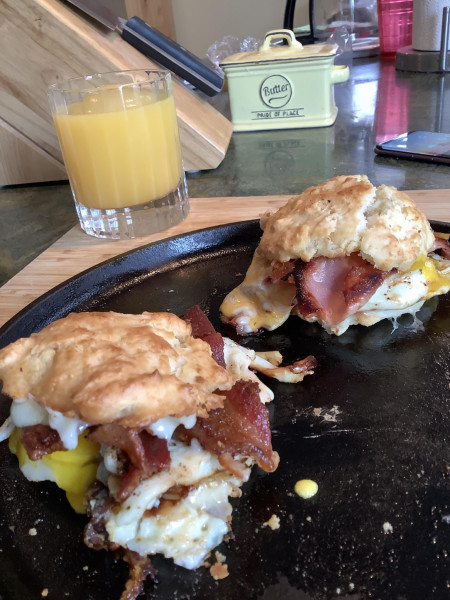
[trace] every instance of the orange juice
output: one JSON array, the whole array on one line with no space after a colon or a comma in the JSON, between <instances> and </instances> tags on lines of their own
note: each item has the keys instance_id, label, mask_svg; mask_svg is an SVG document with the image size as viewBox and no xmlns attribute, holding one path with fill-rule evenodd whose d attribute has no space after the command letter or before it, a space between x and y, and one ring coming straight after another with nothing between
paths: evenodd
<instances>
[{"instance_id":1,"label":"orange juice","mask_svg":"<svg viewBox=\"0 0 450 600\"><path fill-rule=\"evenodd\" d=\"M105 87L85 97L83 101L68 106L68 114L54 114L54 121L71 185L78 202L89 208L112 209L136 206L162 198L177 188L183 175L175 105L172 95L158 100L146 90Z\"/></svg>"}]
</instances>

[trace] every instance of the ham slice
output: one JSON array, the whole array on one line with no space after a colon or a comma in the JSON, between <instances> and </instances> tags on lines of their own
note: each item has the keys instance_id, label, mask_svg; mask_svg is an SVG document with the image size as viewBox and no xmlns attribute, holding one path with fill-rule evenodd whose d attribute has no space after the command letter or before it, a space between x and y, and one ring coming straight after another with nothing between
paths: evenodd
<instances>
[{"instance_id":1,"label":"ham slice","mask_svg":"<svg viewBox=\"0 0 450 600\"><path fill-rule=\"evenodd\" d=\"M305 318L311 318L315 317L330 325L336 325L342 321L348 316L358 311L370 298L390 273L379 270L356 254L352 254L348 256L333 258L321 257L315 258L307 263L297 259L293 274L297 292L298 311Z\"/></svg>"},{"instance_id":2,"label":"ham slice","mask_svg":"<svg viewBox=\"0 0 450 600\"><path fill-rule=\"evenodd\" d=\"M450 260L450 241L447 239L436 236L435 235L435 240L432 249L432 251L440 251L442 257L447 260Z\"/></svg>"}]
</instances>

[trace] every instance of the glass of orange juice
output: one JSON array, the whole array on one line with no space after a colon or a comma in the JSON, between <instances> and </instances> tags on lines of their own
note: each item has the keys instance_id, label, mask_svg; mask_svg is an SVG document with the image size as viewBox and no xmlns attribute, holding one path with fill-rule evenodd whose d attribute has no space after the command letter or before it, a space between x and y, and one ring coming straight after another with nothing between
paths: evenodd
<instances>
[{"instance_id":1,"label":"glass of orange juice","mask_svg":"<svg viewBox=\"0 0 450 600\"><path fill-rule=\"evenodd\" d=\"M52 85L49 94L53 118L81 226L86 233L100 238L129 239L164 230L182 221L189 213L189 201L182 161L178 127L170 73L162 70L135 70L97 74L69 79Z\"/></svg>"}]
</instances>

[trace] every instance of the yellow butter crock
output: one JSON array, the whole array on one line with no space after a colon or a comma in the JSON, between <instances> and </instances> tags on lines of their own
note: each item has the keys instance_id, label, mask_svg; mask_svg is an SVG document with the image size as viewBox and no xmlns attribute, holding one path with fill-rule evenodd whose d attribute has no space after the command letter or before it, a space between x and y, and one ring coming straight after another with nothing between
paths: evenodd
<instances>
[{"instance_id":1,"label":"yellow butter crock","mask_svg":"<svg viewBox=\"0 0 450 600\"><path fill-rule=\"evenodd\" d=\"M349 67L342 65L334 65L337 47L332 44L302 45L291 30L284 29L267 32L262 45L255 51L240 53L227 57L220 64L227 77L232 120L235 131L241 131L317 127L329 126L335 122L337 114L333 84L347 81L349 74ZM287 44L280 45L275 42L286 40Z\"/></svg>"}]
</instances>

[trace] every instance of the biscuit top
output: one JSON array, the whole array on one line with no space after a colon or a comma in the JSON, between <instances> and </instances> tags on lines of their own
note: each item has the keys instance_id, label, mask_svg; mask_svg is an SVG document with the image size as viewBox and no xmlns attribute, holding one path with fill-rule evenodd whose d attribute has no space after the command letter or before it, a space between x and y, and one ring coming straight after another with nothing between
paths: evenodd
<instances>
[{"instance_id":1,"label":"biscuit top","mask_svg":"<svg viewBox=\"0 0 450 600\"><path fill-rule=\"evenodd\" d=\"M381 270L388 271L394 268L407 272L420 255L426 255L433 245L434 236L428 221L409 196L393 187L386 186L374 187L365 175L338 176L320 185L308 188L301 194L292 198L274 214L265 215L260 222L264 231L259 246L260 250L268 259L283 262L299 258L306 262L318 256L331 257L346 256L356 251L366 260Z\"/></svg>"},{"instance_id":2,"label":"biscuit top","mask_svg":"<svg viewBox=\"0 0 450 600\"><path fill-rule=\"evenodd\" d=\"M166 416L180 417L195 414L206 417L209 411L223 406L223 397L216 391L230 389L234 382L230 374L214 361L208 344L191 336L191 326L171 313L146 313L135 315L110 312L87 312L73 314L54 322L40 332L19 340L0 350L0 378L3 382L3 392L14 398L27 398L30 393L36 402L45 407L60 412L69 417L77 417L90 424L101 424L115 422L127 427L142 428Z\"/></svg>"}]
</instances>

